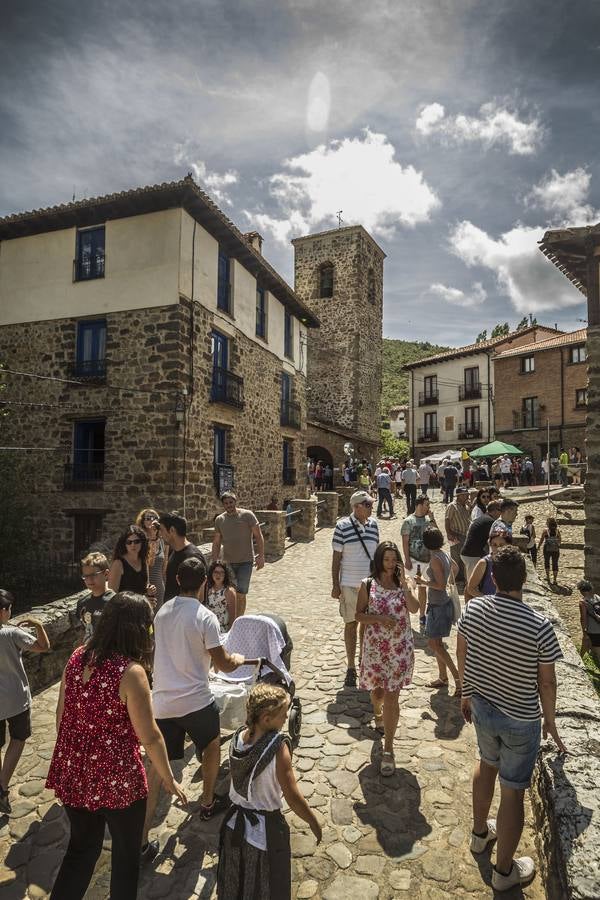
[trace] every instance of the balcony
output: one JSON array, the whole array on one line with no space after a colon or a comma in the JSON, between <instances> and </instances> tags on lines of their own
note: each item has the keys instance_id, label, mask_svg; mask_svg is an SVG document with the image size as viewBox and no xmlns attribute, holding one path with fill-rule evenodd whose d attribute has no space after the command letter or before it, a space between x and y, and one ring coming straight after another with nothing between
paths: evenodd
<instances>
[{"instance_id":1,"label":"balcony","mask_svg":"<svg viewBox=\"0 0 600 900\"><path fill-rule=\"evenodd\" d=\"M72 377L88 381L104 381L106 377L106 359L96 359L94 360L77 360L71 366L70 373Z\"/></svg>"},{"instance_id":2,"label":"balcony","mask_svg":"<svg viewBox=\"0 0 600 900\"><path fill-rule=\"evenodd\" d=\"M227 370L219 367L214 367L213 371L210 401L222 403L241 409L244 407L243 388L244 383L242 378Z\"/></svg>"},{"instance_id":3,"label":"balcony","mask_svg":"<svg viewBox=\"0 0 600 900\"><path fill-rule=\"evenodd\" d=\"M513 411L513 430L538 429L540 426L539 410L537 409L533 411L527 411L523 410Z\"/></svg>"},{"instance_id":4,"label":"balcony","mask_svg":"<svg viewBox=\"0 0 600 900\"><path fill-rule=\"evenodd\" d=\"M65 464L64 469L64 488L67 490L102 490L104 485L104 479L105 469L104 462L99 463L77 463L73 464L69 463Z\"/></svg>"},{"instance_id":5,"label":"balcony","mask_svg":"<svg viewBox=\"0 0 600 900\"><path fill-rule=\"evenodd\" d=\"M434 443L438 441L438 430L436 427L435 429L419 428L418 431L418 443Z\"/></svg>"},{"instance_id":6,"label":"balcony","mask_svg":"<svg viewBox=\"0 0 600 900\"><path fill-rule=\"evenodd\" d=\"M469 384L460 385L458 389L459 397L459 401L477 399L481 399L482 395L481 383L473 383Z\"/></svg>"},{"instance_id":7,"label":"balcony","mask_svg":"<svg viewBox=\"0 0 600 900\"><path fill-rule=\"evenodd\" d=\"M466 425L459 424L458 433L459 440L479 440L482 436L482 431L481 424L477 423L478 424L464 424Z\"/></svg>"},{"instance_id":8,"label":"balcony","mask_svg":"<svg viewBox=\"0 0 600 900\"><path fill-rule=\"evenodd\" d=\"M301 411L300 404L290 401L282 401L281 406L280 419L280 423L282 426L297 429L301 429Z\"/></svg>"},{"instance_id":9,"label":"balcony","mask_svg":"<svg viewBox=\"0 0 600 900\"><path fill-rule=\"evenodd\" d=\"M296 481L296 469L294 468L284 467L282 471L282 481L283 485L295 485Z\"/></svg>"},{"instance_id":10,"label":"balcony","mask_svg":"<svg viewBox=\"0 0 600 900\"><path fill-rule=\"evenodd\" d=\"M433 405L438 404L439 400L439 390L434 390L436 391L419 392L418 399L418 406Z\"/></svg>"},{"instance_id":11,"label":"balcony","mask_svg":"<svg viewBox=\"0 0 600 900\"><path fill-rule=\"evenodd\" d=\"M94 280L92 279L104 278L105 274L105 256L103 252L98 252L93 255L85 254L73 261L73 281Z\"/></svg>"}]
</instances>

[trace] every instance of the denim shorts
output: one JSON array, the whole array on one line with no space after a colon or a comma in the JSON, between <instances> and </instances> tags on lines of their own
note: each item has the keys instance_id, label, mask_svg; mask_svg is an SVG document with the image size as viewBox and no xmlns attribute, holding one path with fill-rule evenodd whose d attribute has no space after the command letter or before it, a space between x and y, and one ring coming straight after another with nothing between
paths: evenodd
<instances>
[{"instance_id":1,"label":"denim shorts","mask_svg":"<svg viewBox=\"0 0 600 900\"><path fill-rule=\"evenodd\" d=\"M426 612L426 616L425 635L429 638L444 638L449 636L452 628L454 614L452 601L449 599L446 603L439 605L434 605L428 604Z\"/></svg>"},{"instance_id":2,"label":"denim shorts","mask_svg":"<svg viewBox=\"0 0 600 900\"><path fill-rule=\"evenodd\" d=\"M235 564L229 564L235 575L236 587L237 593L247 595L248 593L253 566L253 562L249 561Z\"/></svg>"},{"instance_id":3,"label":"denim shorts","mask_svg":"<svg viewBox=\"0 0 600 900\"><path fill-rule=\"evenodd\" d=\"M517 790L529 788L541 741L541 720L518 720L507 716L478 694L474 694L471 699L472 719L476 732L481 760L499 770L499 780L502 785Z\"/></svg>"}]
</instances>

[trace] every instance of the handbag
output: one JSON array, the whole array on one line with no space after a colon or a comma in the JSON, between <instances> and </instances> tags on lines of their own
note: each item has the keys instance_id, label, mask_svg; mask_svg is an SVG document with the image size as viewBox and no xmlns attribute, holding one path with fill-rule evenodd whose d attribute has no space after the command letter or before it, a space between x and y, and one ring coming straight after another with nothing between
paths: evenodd
<instances>
[{"instance_id":1,"label":"handbag","mask_svg":"<svg viewBox=\"0 0 600 900\"><path fill-rule=\"evenodd\" d=\"M447 584L447 593L453 605L453 623L456 624L459 620L462 614L462 610L459 592L453 576L451 575Z\"/></svg>"},{"instance_id":2,"label":"handbag","mask_svg":"<svg viewBox=\"0 0 600 900\"><path fill-rule=\"evenodd\" d=\"M364 541L352 517L350 520L356 534L359 539L366 554L370 562L369 571L372 576L374 568L374 561L370 554Z\"/></svg>"}]
</instances>

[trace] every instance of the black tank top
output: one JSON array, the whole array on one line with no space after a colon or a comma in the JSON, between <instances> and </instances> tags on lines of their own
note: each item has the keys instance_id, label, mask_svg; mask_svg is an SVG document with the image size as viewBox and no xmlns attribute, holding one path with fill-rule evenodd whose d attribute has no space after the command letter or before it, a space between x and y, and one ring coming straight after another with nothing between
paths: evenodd
<instances>
[{"instance_id":1,"label":"black tank top","mask_svg":"<svg viewBox=\"0 0 600 900\"><path fill-rule=\"evenodd\" d=\"M146 566L142 566L142 569L138 572L128 563L126 559L121 558L123 568L123 572L119 587L119 591L132 591L132 592L145 595L148 583Z\"/></svg>"}]
</instances>

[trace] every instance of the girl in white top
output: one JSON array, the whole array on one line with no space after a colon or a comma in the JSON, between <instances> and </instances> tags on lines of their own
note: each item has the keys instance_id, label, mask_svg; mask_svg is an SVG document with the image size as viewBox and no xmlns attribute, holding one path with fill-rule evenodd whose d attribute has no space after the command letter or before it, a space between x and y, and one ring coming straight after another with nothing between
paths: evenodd
<instances>
[{"instance_id":1,"label":"girl in white top","mask_svg":"<svg viewBox=\"0 0 600 900\"><path fill-rule=\"evenodd\" d=\"M280 900L291 900L291 856L289 827L281 812L284 797L291 810L309 825L318 843L321 839L321 827L298 787L292 767L289 739L280 732L287 719L290 696L282 687L259 682L249 693L246 725L237 730L231 741L229 753L231 780L230 797L232 805L225 818L221 829L217 881L217 897L223 900L238 900L249 897L276 897Z\"/></svg>"},{"instance_id":2,"label":"girl in white top","mask_svg":"<svg viewBox=\"0 0 600 900\"><path fill-rule=\"evenodd\" d=\"M478 490L471 513L471 521L474 521L485 513L487 505L490 501L490 496L488 488L482 488Z\"/></svg>"}]
</instances>

